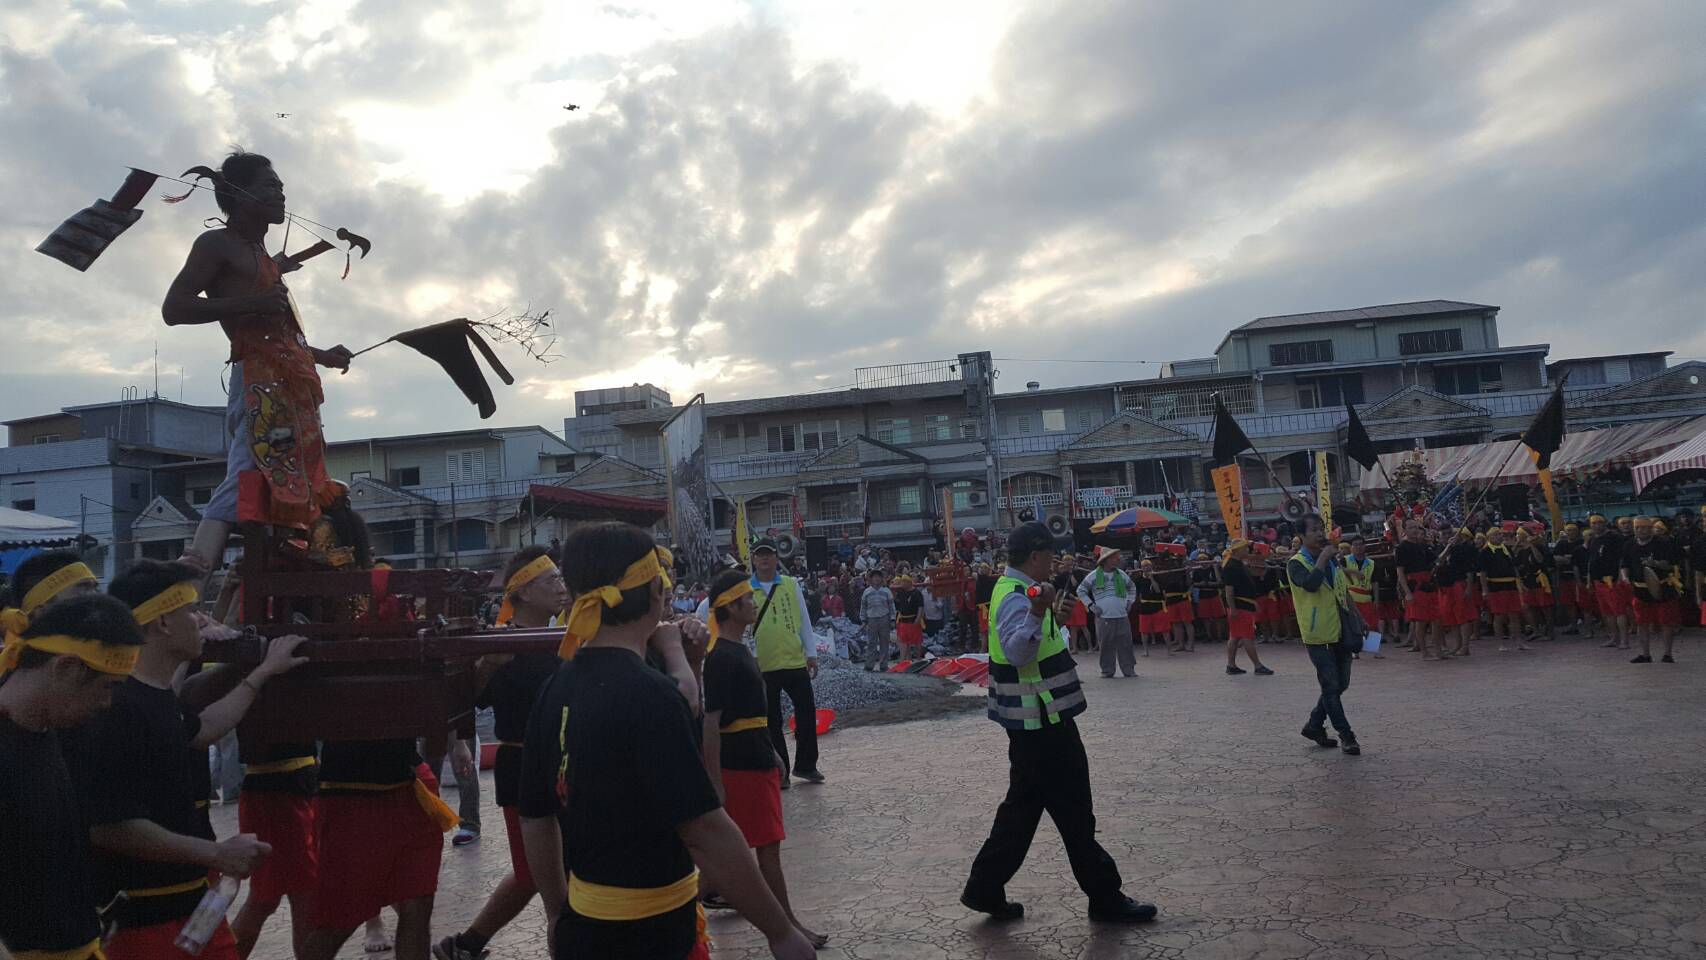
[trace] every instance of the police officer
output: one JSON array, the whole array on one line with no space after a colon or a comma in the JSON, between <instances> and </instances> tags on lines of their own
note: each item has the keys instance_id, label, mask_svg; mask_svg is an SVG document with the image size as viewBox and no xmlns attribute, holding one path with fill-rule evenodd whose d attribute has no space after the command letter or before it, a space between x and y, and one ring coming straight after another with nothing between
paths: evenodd
<instances>
[{"instance_id":1,"label":"police officer","mask_svg":"<svg viewBox=\"0 0 1706 960\"><path fill-rule=\"evenodd\" d=\"M1047 810L1062 836L1076 880L1089 898L1089 916L1096 921L1140 923L1155 919L1156 906L1138 903L1123 894L1116 864L1097 841L1086 753L1073 718L1085 710L1086 703L1065 638L1053 615L1055 589L1047 580L1053 568L1053 536L1042 522L1021 524L1007 539L1009 565L995 585L991 600L987 641L990 658L989 716L1005 728L1009 741L1010 780L1007 795L998 808L990 834L974 861L960 903L1000 921L1023 917L1023 905L1006 900L1005 887L1024 860L1043 811Z\"/></svg>"}]
</instances>

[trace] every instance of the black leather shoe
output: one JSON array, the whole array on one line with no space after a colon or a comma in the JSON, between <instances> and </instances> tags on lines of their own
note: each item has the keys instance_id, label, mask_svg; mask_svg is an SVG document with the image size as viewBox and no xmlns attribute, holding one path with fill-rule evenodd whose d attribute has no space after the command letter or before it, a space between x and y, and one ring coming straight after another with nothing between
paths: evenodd
<instances>
[{"instance_id":1,"label":"black leather shoe","mask_svg":"<svg viewBox=\"0 0 1706 960\"><path fill-rule=\"evenodd\" d=\"M1306 727L1301 732L1302 736L1314 742L1319 746L1326 748L1339 747L1338 741L1328 737L1325 730Z\"/></svg>"},{"instance_id":2,"label":"black leather shoe","mask_svg":"<svg viewBox=\"0 0 1706 960\"><path fill-rule=\"evenodd\" d=\"M1119 901L1098 906L1093 903L1088 911L1091 921L1115 923L1145 923L1153 921L1157 914L1157 908L1151 904L1138 903L1130 898L1122 896Z\"/></svg>"},{"instance_id":3,"label":"black leather shoe","mask_svg":"<svg viewBox=\"0 0 1706 960\"><path fill-rule=\"evenodd\" d=\"M818 784L822 784L826 782L825 776L820 772L816 770L803 771L799 770L794 770L793 776L809 783Z\"/></svg>"},{"instance_id":4,"label":"black leather shoe","mask_svg":"<svg viewBox=\"0 0 1706 960\"><path fill-rule=\"evenodd\" d=\"M1024 916L1023 904L1006 900L1004 896L989 898L977 897L968 891L961 894L960 903L969 909L986 914L993 920L1002 921L1018 920Z\"/></svg>"},{"instance_id":5,"label":"black leather shoe","mask_svg":"<svg viewBox=\"0 0 1706 960\"><path fill-rule=\"evenodd\" d=\"M1360 744L1355 739L1347 739L1343 742L1342 749L1345 754L1355 756L1360 755Z\"/></svg>"}]
</instances>

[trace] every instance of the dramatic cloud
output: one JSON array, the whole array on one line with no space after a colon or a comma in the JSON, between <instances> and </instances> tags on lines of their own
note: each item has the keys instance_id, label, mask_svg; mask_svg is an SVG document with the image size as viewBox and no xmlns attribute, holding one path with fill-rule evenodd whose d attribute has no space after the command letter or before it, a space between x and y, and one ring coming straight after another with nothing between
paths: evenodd
<instances>
[{"instance_id":1,"label":"dramatic cloud","mask_svg":"<svg viewBox=\"0 0 1706 960\"><path fill-rule=\"evenodd\" d=\"M364 346L410 325L528 305L556 312L564 358L547 368L510 356L523 382L500 396L500 422L558 424L575 389L645 380L714 399L840 386L859 365L939 358L978 348L1006 357L1155 361L1209 354L1227 328L1257 315L1439 297L1500 304L1506 343L1550 342L1558 355L1661 348L1706 357L1706 57L1706 8L1696 4L956 3L753 4L680 0L606 5L378 0L243 4L36 1L0 11L0 172L13 189L0 219L0 293L8 321L0 368L0 415L21 417L151 384L158 341L162 395L217 404L224 343L213 328L164 328L157 303L212 201L147 205L144 219L83 276L31 250L61 218L116 188L128 164L175 174L238 143L273 156L297 212L371 236L375 252L340 283L330 256L289 278L315 343ZM409 351L389 346L328 381L328 432L335 437L440 429L478 422L445 378ZM1003 362L1007 381L1057 384L1152 374L1153 367ZM292 251L314 239L293 229Z\"/></svg>"}]
</instances>

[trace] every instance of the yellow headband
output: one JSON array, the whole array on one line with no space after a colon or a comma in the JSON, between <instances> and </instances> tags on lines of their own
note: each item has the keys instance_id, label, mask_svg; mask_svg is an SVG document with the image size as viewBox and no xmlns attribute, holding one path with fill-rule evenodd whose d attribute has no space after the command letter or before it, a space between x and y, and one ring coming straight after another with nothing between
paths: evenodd
<instances>
[{"instance_id":1,"label":"yellow headband","mask_svg":"<svg viewBox=\"0 0 1706 960\"><path fill-rule=\"evenodd\" d=\"M39 582L27 592L22 601L20 609L27 616L56 597L74 584L86 581L97 581L96 577L88 566L80 562L75 562L57 570Z\"/></svg>"},{"instance_id":2,"label":"yellow headband","mask_svg":"<svg viewBox=\"0 0 1706 960\"><path fill-rule=\"evenodd\" d=\"M717 596L712 603L708 626L710 636L707 646L707 655L715 647L720 635L718 620L715 614L716 610L733 604L742 598L751 595L753 591L750 581L743 579Z\"/></svg>"},{"instance_id":3,"label":"yellow headband","mask_svg":"<svg viewBox=\"0 0 1706 960\"><path fill-rule=\"evenodd\" d=\"M25 649L34 649L45 653L73 655L95 671L112 675L126 676L133 672L139 658L142 647L135 645L109 645L93 640L58 634L26 638L10 633L0 649L0 677L16 668Z\"/></svg>"},{"instance_id":4,"label":"yellow headband","mask_svg":"<svg viewBox=\"0 0 1706 960\"><path fill-rule=\"evenodd\" d=\"M548 571L555 569L555 564L549 555L541 555L522 567L506 581L503 600L496 622L500 625L508 624L513 618L514 612L512 597L519 590Z\"/></svg>"},{"instance_id":5,"label":"yellow headband","mask_svg":"<svg viewBox=\"0 0 1706 960\"><path fill-rule=\"evenodd\" d=\"M566 632L559 648L559 656L565 661L570 660L581 645L595 636L602 624L603 609L621 604L623 591L646 585L656 578L661 578L666 589L671 585L667 570L674 557L666 548L656 547L628 567L616 583L588 590L577 597L570 611Z\"/></svg>"},{"instance_id":6,"label":"yellow headband","mask_svg":"<svg viewBox=\"0 0 1706 960\"><path fill-rule=\"evenodd\" d=\"M1596 522L1606 522L1606 517L1599 514L1593 514L1588 517L1588 521L1591 523Z\"/></svg>"},{"instance_id":7,"label":"yellow headband","mask_svg":"<svg viewBox=\"0 0 1706 960\"><path fill-rule=\"evenodd\" d=\"M132 610L138 624L144 626L163 616L183 607L196 603L199 599L199 592L193 584L187 581L180 581Z\"/></svg>"}]
</instances>

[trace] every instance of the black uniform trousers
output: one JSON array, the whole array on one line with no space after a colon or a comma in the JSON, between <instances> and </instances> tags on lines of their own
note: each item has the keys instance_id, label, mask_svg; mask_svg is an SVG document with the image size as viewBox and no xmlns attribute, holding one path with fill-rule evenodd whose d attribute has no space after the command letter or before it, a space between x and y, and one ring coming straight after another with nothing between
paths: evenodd
<instances>
[{"instance_id":1,"label":"black uniform trousers","mask_svg":"<svg viewBox=\"0 0 1706 960\"><path fill-rule=\"evenodd\" d=\"M965 892L978 899L1003 898L1005 885L1017 872L1026 857L1043 812L1047 810L1062 837L1075 878L1094 905L1117 902L1121 896L1121 878L1114 861L1095 839L1095 824L1087 758L1078 729L1071 718L1038 730L1006 730L1009 738L1010 782L1006 797L998 807L991 832L974 861Z\"/></svg>"},{"instance_id":2,"label":"black uniform trousers","mask_svg":"<svg viewBox=\"0 0 1706 960\"><path fill-rule=\"evenodd\" d=\"M810 674L807 668L801 667L763 672L762 676L766 687L768 729L772 743L783 764L782 777L788 777L794 769L814 773L818 766L815 698ZM795 736L797 754L791 766L783 722L781 697L785 692L788 696L796 719Z\"/></svg>"}]
</instances>

